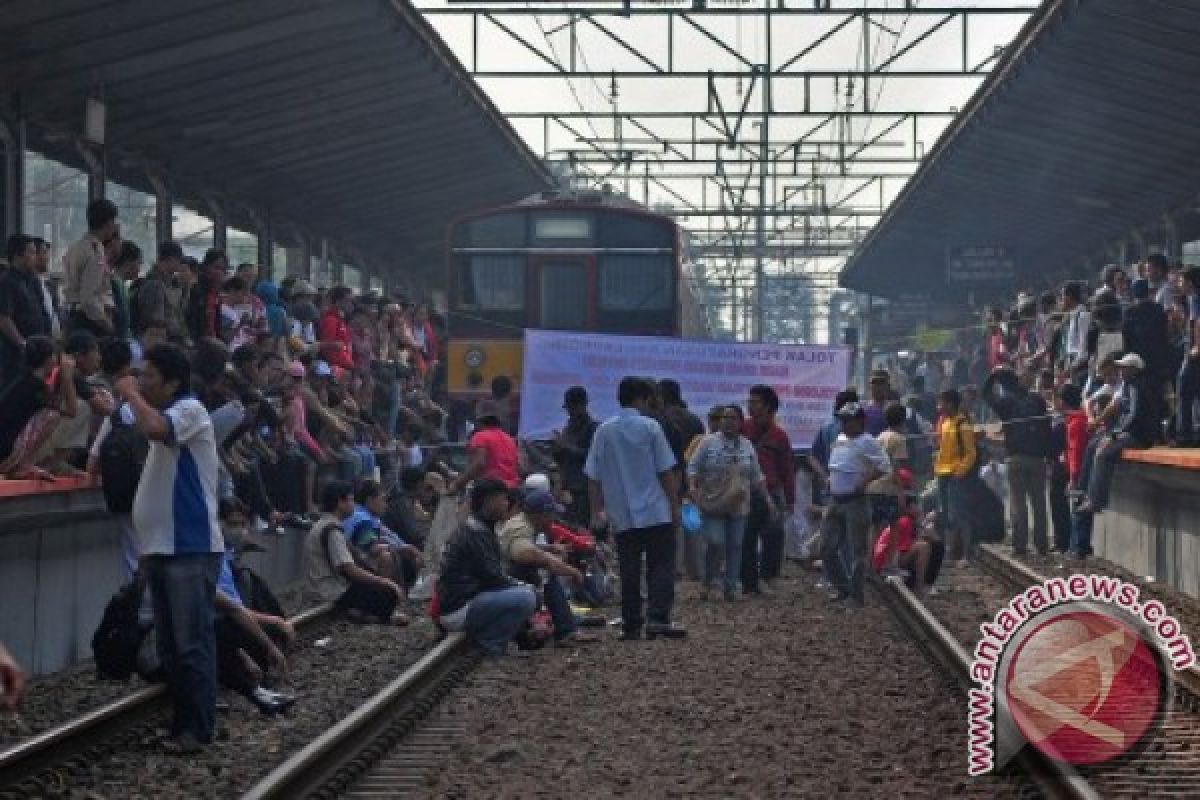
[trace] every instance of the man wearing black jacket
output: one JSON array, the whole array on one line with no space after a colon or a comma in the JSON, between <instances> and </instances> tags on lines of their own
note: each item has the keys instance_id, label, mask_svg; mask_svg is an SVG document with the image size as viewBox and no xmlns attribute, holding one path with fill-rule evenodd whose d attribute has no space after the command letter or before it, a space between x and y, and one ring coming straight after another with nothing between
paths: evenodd
<instances>
[{"instance_id":1,"label":"man wearing black jacket","mask_svg":"<svg viewBox=\"0 0 1200 800\"><path fill-rule=\"evenodd\" d=\"M509 577L507 560L500 546L495 529L496 525L507 518L511 503L508 486L498 480L482 479L473 485L470 495L471 514L449 541L443 553L437 586L440 623L447 631L464 631L486 655L503 656L509 643L533 613L537 600L534 589Z\"/></svg>"},{"instance_id":2,"label":"man wearing black jacket","mask_svg":"<svg viewBox=\"0 0 1200 800\"><path fill-rule=\"evenodd\" d=\"M1046 404L1041 397L1022 386L1014 370L1002 366L994 370L982 387L983 401L997 414L1003 424L1009 494L1009 507L1014 552L1024 554L1028 547L1029 527L1028 511L1032 510L1034 547L1040 555L1047 553L1047 466L1050 454L1051 425Z\"/></svg>"}]
</instances>

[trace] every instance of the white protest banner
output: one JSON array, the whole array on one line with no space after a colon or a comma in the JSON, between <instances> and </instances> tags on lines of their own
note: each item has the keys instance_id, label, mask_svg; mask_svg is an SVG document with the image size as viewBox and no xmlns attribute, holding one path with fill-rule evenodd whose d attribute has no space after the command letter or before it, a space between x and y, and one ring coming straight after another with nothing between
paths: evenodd
<instances>
[{"instance_id":1,"label":"white protest banner","mask_svg":"<svg viewBox=\"0 0 1200 800\"><path fill-rule=\"evenodd\" d=\"M850 363L849 348L836 346L760 344L536 330L525 330L520 411L520 437L528 439L547 439L564 427L563 394L569 386L584 386L589 393L592 415L602 421L617 411L617 387L623 376L636 375L660 380L670 378L678 381L690 408L703 418L711 406L721 404L744 405L750 386L766 383L778 392L781 404L777 419L797 449L809 447L817 431L831 418L833 397L846 386Z\"/></svg>"}]
</instances>

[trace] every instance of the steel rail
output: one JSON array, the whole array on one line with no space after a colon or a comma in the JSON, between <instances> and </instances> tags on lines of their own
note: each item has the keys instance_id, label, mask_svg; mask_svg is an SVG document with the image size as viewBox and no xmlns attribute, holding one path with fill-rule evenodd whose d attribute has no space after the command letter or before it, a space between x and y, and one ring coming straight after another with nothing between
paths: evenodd
<instances>
[{"instance_id":1,"label":"steel rail","mask_svg":"<svg viewBox=\"0 0 1200 800\"><path fill-rule=\"evenodd\" d=\"M243 800L295 799L312 796L334 796L384 755L398 739L409 732L415 724L415 717L422 717L431 710L438 694L461 675L455 674L458 667L469 668L474 662L464 662L459 658L467 652L465 635L453 632L398 677L327 731L277 767L243 796ZM336 785L332 790L322 791L331 782Z\"/></svg>"},{"instance_id":2,"label":"steel rail","mask_svg":"<svg viewBox=\"0 0 1200 800\"><path fill-rule=\"evenodd\" d=\"M0 752L0 796L57 764L61 764L103 742L112 743L120 733L149 718L166 707L167 691L165 684L156 684L137 690L131 694L87 712L72 720L32 736ZM311 626L329 617L333 610L331 603L303 611L288 620L298 630Z\"/></svg>"},{"instance_id":3,"label":"steel rail","mask_svg":"<svg viewBox=\"0 0 1200 800\"><path fill-rule=\"evenodd\" d=\"M993 545L986 544L981 546L979 564L984 571L1013 587L1014 591L1022 591L1030 586L1042 584L1049 579L1028 565L1003 552ZM1175 673L1174 687L1177 703L1194 712L1200 712L1200 670L1193 666Z\"/></svg>"},{"instance_id":4,"label":"steel rail","mask_svg":"<svg viewBox=\"0 0 1200 800\"><path fill-rule=\"evenodd\" d=\"M973 685L970 673L971 659L963 645L898 578L890 578L885 581L873 581L885 602L904 627L916 635L924 647L965 692ZM1101 796L1091 785L1069 766L1050 759L1032 748L1023 748L1015 760L1023 773L1035 784L1045 797L1057 800L1098 800Z\"/></svg>"}]
</instances>

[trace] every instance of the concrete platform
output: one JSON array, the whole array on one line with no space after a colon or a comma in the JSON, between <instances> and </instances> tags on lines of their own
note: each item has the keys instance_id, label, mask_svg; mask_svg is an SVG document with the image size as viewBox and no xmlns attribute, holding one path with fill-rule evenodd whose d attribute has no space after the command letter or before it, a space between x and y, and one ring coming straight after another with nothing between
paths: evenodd
<instances>
[{"instance_id":1,"label":"concrete platform","mask_svg":"<svg viewBox=\"0 0 1200 800\"><path fill-rule=\"evenodd\" d=\"M1096 517L1092 547L1097 554L1139 575L1148 576L1200 600L1200 451L1156 448L1151 450L1127 452L1115 475L1110 508Z\"/></svg>"},{"instance_id":2,"label":"concrete platform","mask_svg":"<svg viewBox=\"0 0 1200 800\"><path fill-rule=\"evenodd\" d=\"M32 675L60 670L91 658L90 639L109 599L123 582L119 533L105 507L101 491L96 487L40 482L33 493L0 492L0 638ZM268 534L258 537L267 551L248 555L244 562L260 573L277 593L285 594L302 579L303 534L290 529L283 535Z\"/></svg>"}]
</instances>

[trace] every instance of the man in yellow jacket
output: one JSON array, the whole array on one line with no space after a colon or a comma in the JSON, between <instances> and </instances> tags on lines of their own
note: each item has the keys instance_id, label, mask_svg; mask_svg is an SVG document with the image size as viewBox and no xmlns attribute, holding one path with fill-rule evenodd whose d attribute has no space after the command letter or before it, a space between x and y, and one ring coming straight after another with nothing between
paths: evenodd
<instances>
[{"instance_id":1,"label":"man in yellow jacket","mask_svg":"<svg viewBox=\"0 0 1200 800\"><path fill-rule=\"evenodd\" d=\"M961 396L957 390L951 389L940 393L938 397L939 420L936 444L938 448L934 466L937 484L939 510L943 529L946 533L948 554L959 553L964 562L974 553L969 512L966 501L964 481L977 467L977 456L974 427L962 407Z\"/></svg>"}]
</instances>

